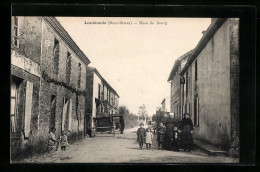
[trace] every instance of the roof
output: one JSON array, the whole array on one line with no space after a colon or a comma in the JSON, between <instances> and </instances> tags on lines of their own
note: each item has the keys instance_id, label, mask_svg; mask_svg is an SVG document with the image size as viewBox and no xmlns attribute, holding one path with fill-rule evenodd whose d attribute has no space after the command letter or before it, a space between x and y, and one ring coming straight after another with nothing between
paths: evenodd
<instances>
[{"instance_id":1,"label":"roof","mask_svg":"<svg viewBox=\"0 0 260 172\"><path fill-rule=\"evenodd\" d=\"M212 37L215 33L221 26L226 20L226 18L218 18L214 20L208 28L204 35L202 37L197 45L194 49L183 69L181 70L180 75L183 75L186 71L188 68L197 57L199 54L201 52L208 42Z\"/></svg>"},{"instance_id":2,"label":"roof","mask_svg":"<svg viewBox=\"0 0 260 172\"><path fill-rule=\"evenodd\" d=\"M167 81L168 81L168 82L172 80L173 77L178 70L180 63L181 65L181 60L183 60L183 59L191 54L193 50L191 50L189 51L183 55L181 56L176 60L175 61L174 66L173 66Z\"/></svg>"},{"instance_id":3,"label":"roof","mask_svg":"<svg viewBox=\"0 0 260 172\"><path fill-rule=\"evenodd\" d=\"M80 49L67 32L62 26L59 22L55 17L43 17L43 18L49 25L59 36L68 46L77 56L83 62L87 65L91 62L90 61L87 57Z\"/></svg>"},{"instance_id":4,"label":"roof","mask_svg":"<svg viewBox=\"0 0 260 172\"><path fill-rule=\"evenodd\" d=\"M97 74L100 78L105 84L106 85L107 85L109 89L111 89L119 98L120 96L118 94L113 88L102 76L97 69L93 67L87 66L87 69L89 69Z\"/></svg>"}]
</instances>

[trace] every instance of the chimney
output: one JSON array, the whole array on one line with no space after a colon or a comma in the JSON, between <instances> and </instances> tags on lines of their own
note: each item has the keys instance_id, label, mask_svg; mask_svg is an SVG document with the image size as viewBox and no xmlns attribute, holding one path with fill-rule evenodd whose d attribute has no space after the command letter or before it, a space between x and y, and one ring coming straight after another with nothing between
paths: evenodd
<instances>
[{"instance_id":1,"label":"chimney","mask_svg":"<svg viewBox=\"0 0 260 172\"><path fill-rule=\"evenodd\" d=\"M206 32L206 30L203 30L202 32L203 36Z\"/></svg>"}]
</instances>

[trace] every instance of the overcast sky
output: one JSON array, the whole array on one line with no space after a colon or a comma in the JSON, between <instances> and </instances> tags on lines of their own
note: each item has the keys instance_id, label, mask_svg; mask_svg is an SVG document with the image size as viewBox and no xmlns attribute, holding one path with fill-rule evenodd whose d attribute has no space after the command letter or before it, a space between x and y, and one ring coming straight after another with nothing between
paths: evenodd
<instances>
[{"instance_id":1,"label":"overcast sky","mask_svg":"<svg viewBox=\"0 0 260 172\"><path fill-rule=\"evenodd\" d=\"M169 75L175 60L177 58L184 54L195 47L202 36L202 31L207 29L210 24L210 18L118 18L68 17L57 17L61 24L84 53L88 57L91 62L89 66L95 67L117 92L120 96L119 105L126 105L131 112L137 114L139 105L145 104L149 116L155 115L156 107L160 106L164 97L170 96L170 85L167 81ZM109 21L116 22L128 22L133 24L108 24ZM90 24L94 21L99 22L106 22L106 24ZM147 22L149 24L140 24L140 21ZM85 25L85 22L90 23ZM158 21L162 24L157 24ZM150 24L152 22L155 24Z\"/></svg>"}]
</instances>

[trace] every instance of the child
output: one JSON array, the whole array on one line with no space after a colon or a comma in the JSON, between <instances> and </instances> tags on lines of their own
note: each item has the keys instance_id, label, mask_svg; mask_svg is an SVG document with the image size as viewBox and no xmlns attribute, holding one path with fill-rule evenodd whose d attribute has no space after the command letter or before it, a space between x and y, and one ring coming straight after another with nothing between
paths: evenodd
<instances>
[{"instance_id":1,"label":"child","mask_svg":"<svg viewBox=\"0 0 260 172\"><path fill-rule=\"evenodd\" d=\"M176 126L174 126L171 138L171 143L172 143L171 147L173 151L178 151L179 150L180 138L178 130L178 127Z\"/></svg>"},{"instance_id":2,"label":"child","mask_svg":"<svg viewBox=\"0 0 260 172\"><path fill-rule=\"evenodd\" d=\"M66 150L66 146L68 146L69 145L67 140L67 136L65 135L64 131L62 131L62 135L60 136L60 140L61 150L65 150L64 151Z\"/></svg>"},{"instance_id":3,"label":"child","mask_svg":"<svg viewBox=\"0 0 260 172\"><path fill-rule=\"evenodd\" d=\"M150 150L153 138L153 135L150 128L148 128L146 134L146 146L148 150Z\"/></svg>"},{"instance_id":4,"label":"child","mask_svg":"<svg viewBox=\"0 0 260 172\"><path fill-rule=\"evenodd\" d=\"M146 134L144 127L143 129L144 124L142 122L140 125L140 128L138 128L137 133L137 141L139 144L139 149L142 150L143 148L143 143L145 142L145 138Z\"/></svg>"}]
</instances>

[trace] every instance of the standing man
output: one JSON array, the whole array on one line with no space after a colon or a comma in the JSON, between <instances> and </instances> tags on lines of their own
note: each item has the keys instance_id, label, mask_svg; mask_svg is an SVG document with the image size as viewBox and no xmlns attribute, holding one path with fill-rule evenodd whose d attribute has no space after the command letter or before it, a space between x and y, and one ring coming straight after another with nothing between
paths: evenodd
<instances>
[{"instance_id":1,"label":"standing man","mask_svg":"<svg viewBox=\"0 0 260 172\"><path fill-rule=\"evenodd\" d=\"M157 131L157 135L158 147L159 150L165 149L165 135L166 129L164 125L162 124L164 123L160 123Z\"/></svg>"},{"instance_id":2,"label":"standing man","mask_svg":"<svg viewBox=\"0 0 260 172\"><path fill-rule=\"evenodd\" d=\"M121 116L120 119L120 129L122 135L125 127L125 124L123 116Z\"/></svg>"}]
</instances>

